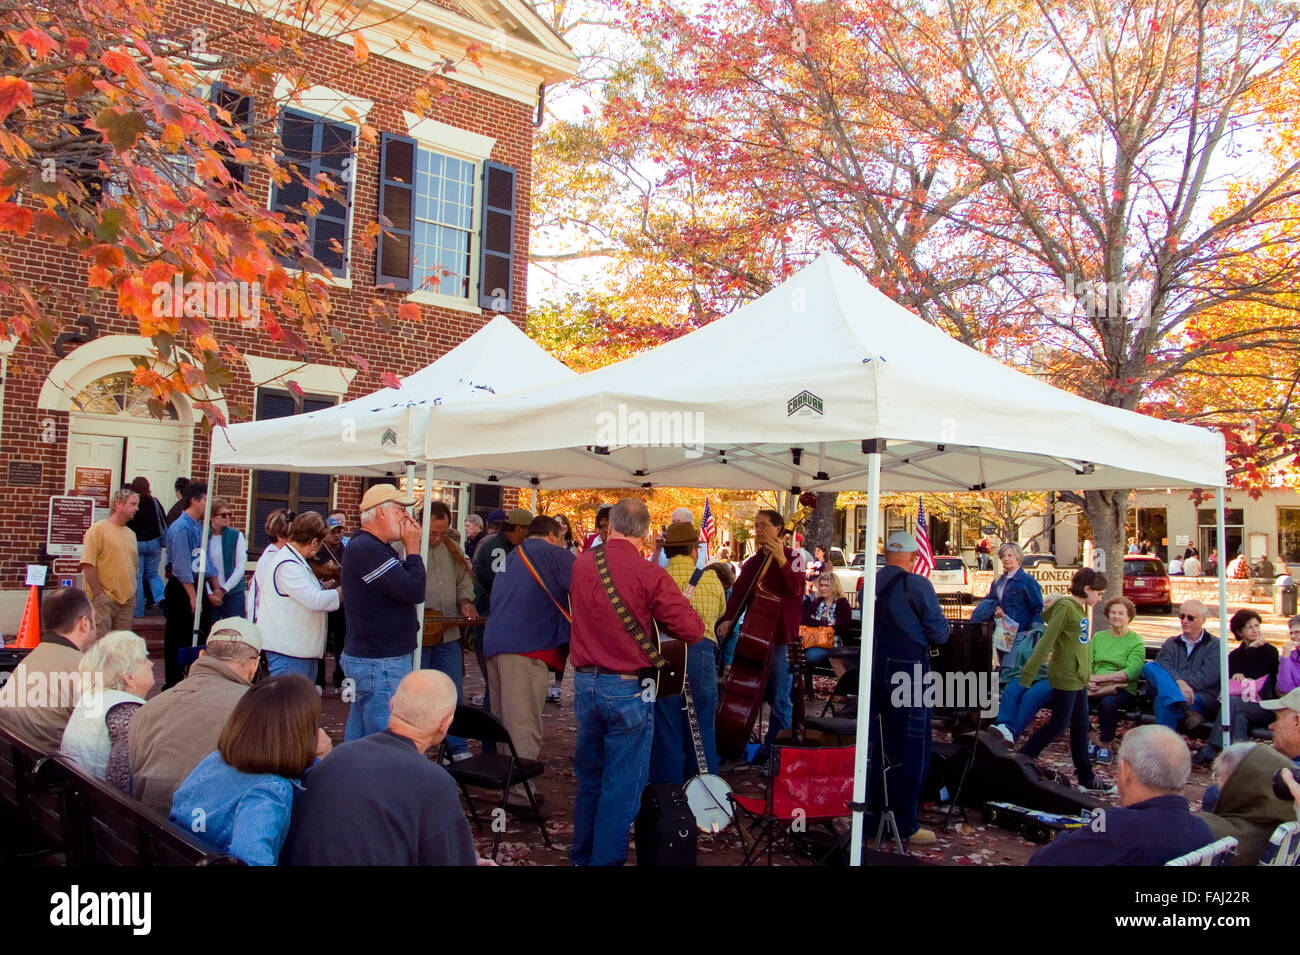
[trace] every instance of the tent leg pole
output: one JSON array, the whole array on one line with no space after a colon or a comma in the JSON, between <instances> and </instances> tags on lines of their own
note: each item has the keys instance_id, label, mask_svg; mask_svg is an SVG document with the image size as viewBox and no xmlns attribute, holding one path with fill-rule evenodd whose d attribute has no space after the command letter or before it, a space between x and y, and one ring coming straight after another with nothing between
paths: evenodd
<instances>
[{"instance_id":1,"label":"tent leg pole","mask_svg":"<svg viewBox=\"0 0 1300 955\"><path fill-rule=\"evenodd\" d=\"M866 794L866 774L871 716L871 697L876 585L876 555L873 543L879 537L879 517L882 439L875 439L864 444L868 449L868 509L864 555L864 567L858 699L859 705L855 741L853 800L855 806L862 807ZM861 866L863 858L863 812L859 808L854 810L852 817L850 862L854 866Z\"/></svg>"},{"instance_id":2,"label":"tent leg pole","mask_svg":"<svg viewBox=\"0 0 1300 955\"><path fill-rule=\"evenodd\" d=\"M1225 522L1225 487L1218 487L1216 495L1216 539L1219 558L1217 562L1219 615L1220 665L1221 679L1219 721L1221 729L1221 744L1225 749L1230 743L1230 712L1228 646L1228 625L1226 571L1227 558Z\"/></svg>"},{"instance_id":3,"label":"tent leg pole","mask_svg":"<svg viewBox=\"0 0 1300 955\"><path fill-rule=\"evenodd\" d=\"M431 483L433 468L431 462L426 462L420 552L427 572L429 561L429 537L431 517ZM421 669L423 640L425 603L422 601L417 607L417 645L414 651L413 670ZM413 488L414 465L411 464L408 471L408 487Z\"/></svg>"},{"instance_id":4,"label":"tent leg pole","mask_svg":"<svg viewBox=\"0 0 1300 955\"><path fill-rule=\"evenodd\" d=\"M195 582L196 592L195 611L192 626L192 647L198 645L201 626L201 615L206 597L204 593L204 583L206 579L207 555L215 473L214 459L209 448L209 466L207 476L207 490L204 517L201 532L199 569L195 571Z\"/></svg>"}]
</instances>

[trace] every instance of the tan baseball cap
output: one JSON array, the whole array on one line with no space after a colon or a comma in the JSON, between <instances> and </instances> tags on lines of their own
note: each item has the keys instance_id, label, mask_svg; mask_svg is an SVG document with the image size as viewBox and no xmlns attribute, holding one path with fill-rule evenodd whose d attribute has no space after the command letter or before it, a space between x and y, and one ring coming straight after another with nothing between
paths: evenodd
<instances>
[{"instance_id":1,"label":"tan baseball cap","mask_svg":"<svg viewBox=\"0 0 1300 955\"><path fill-rule=\"evenodd\" d=\"M533 519L533 515L529 510L522 508L512 508L507 512L504 523L518 527L526 527L530 525Z\"/></svg>"},{"instance_id":2,"label":"tan baseball cap","mask_svg":"<svg viewBox=\"0 0 1300 955\"><path fill-rule=\"evenodd\" d=\"M230 617L221 619L214 624L208 635L208 641L226 641L243 643L261 652L263 648L262 634L258 625L242 617Z\"/></svg>"},{"instance_id":3,"label":"tan baseball cap","mask_svg":"<svg viewBox=\"0 0 1300 955\"><path fill-rule=\"evenodd\" d=\"M1262 700L1259 705L1268 710L1279 710L1288 709L1293 711L1300 712L1300 687L1291 690L1281 697L1273 700Z\"/></svg>"},{"instance_id":4,"label":"tan baseball cap","mask_svg":"<svg viewBox=\"0 0 1300 955\"><path fill-rule=\"evenodd\" d=\"M405 507L416 504L416 498L404 498L396 486L391 484L378 484L367 490L360 503L360 511L366 511L386 503L395 503Z\"/></svg>"}]
</instances>

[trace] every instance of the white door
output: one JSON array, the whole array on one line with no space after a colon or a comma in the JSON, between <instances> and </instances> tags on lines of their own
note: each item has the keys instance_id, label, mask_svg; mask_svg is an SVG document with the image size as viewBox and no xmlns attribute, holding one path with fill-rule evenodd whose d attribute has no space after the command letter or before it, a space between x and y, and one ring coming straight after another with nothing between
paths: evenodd
<instances>
[{"instance_id":1,"label":"white door","mask_svg":"<svg viewBox=\"0 0 1300 955\"><path fill-rule=\"evenodd\" d=\"M122 437L79 434L70 434L65 487L72 490L75 486L76 467L111 469L112 474L109 487L110 500L113 492L121 486L124 442ZM96 509L96 520L107 515L107 509Z\"/></svg>"},{"instance_id":2,"label":"white door","mask_svg":"<svg viewBox=\"0 0 1300 955\"><path fill-rule=\"evenodd\" d=\"M180 466L181 441L177 440L132 436L127 439L126 450L126 481L131 481L139 475L148 479L152 493L167 511L174 499L173 485L176 478L181 475Z\"/></svg>"}]
</instances>

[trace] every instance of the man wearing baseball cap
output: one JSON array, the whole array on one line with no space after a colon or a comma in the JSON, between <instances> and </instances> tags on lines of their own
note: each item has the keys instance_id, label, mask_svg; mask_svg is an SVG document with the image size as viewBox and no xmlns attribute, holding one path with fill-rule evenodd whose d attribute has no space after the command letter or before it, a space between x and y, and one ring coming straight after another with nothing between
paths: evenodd
<instances>
[{"instance_id":1,"label":"man wearing baseball cap","mask_svg":"<svg viewBox=\"0 0 1300 955\"><path fill-rule=\"evenodd\" d=\"M529 510L517 507L504 512L497 521L498 529L483 539L476 549L473 564L475 583L475 608L480 618L489 616L492 590L498 575L505 573L506 557L526 538L533 516ZM479 625L473 631L475 652L483 679L485 690L483 704L484 709L492 709L488 672L484 650L485 626ZM492 517L499 513L495 510L489 517L489 528L493 522Z\"/></svg>"},{"instance_id":2,"label":"man wearing baseball cap","mask_svg":"<svg viewBox=\"0 0 1300 955\"><path fill-rule=\"evenodd\" d=\"M413 653L420 637L416 608L425 599L426 571L420 551L421 529L405 510L417 501L401 494L393 484L378 484L367 490L360 504L361 528L351 539L343 554L342 579L343 606L346 617L346 638L340 662L346 674L343 698L351 704L345 731L346 742L387 728L391 699L401 679L413 669ZM390 543L400 539L406 556L399 561Z\"/></svg>"},{"instance_id":3,"label":"man wearing baseball cap","mask_svg":"<svg viewBox=\"0 0 1300 955\"><path fill-rule=\"evenodd\" d=\"M1274 722L1269 727L1273 734L1273 747L1288 758L1300 765L1300 687L1291 690L1278 699L1261 701L1260 705L1264 708L1275 712Z\"/></svg>"},{"instance_id":4,"label":"man wearing baseball cap","mask_svg":"<svg viewBox=\"0 0 1300 955\"><path fill-rule=\"evenodd\" d=\"M170 811L175 791L200 761L217 748L218 739L228 717L250 686L257 671L263 638L259 626L239 616L219 620L208 635L207 643L183 680L141 706L131 722L128 744L133 796L165 815Z\"/></svg>"},{"instance_id":5,"label":"man wearing baseball cap","mask_svg":"<svg viewBox=\"0 0 1300 955\"><path fill-rule=\"evenodd\" d=\"M929 671L929 645L946 643L951 629L929 580L912 572L919 546L912 534L898 530L888 536L884 555L886 565L876 574L876 591L870 752L879 753L877 716L882 717L884 749L891 767L888 784L889 808L893 810L899 836L919 846L935 843L934 832L917 826L918 799L928 771L931 742L931 708L926 706L894 705L899 673L910 683ZM873 756L866 800L875 814L884 807L881 759ZM919 699L920 693L900 694L904 705ZM878 824L873 819L867 829Z\"/></svg>"}]
</instances>

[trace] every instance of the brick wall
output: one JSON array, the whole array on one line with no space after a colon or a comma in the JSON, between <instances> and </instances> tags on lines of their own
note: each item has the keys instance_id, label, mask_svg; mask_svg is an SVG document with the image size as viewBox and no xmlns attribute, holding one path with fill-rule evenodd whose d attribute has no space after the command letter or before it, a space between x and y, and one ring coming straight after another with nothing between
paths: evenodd
<instances>
[{"instance_id":1,"label":"brick wall","mask_svg":"<svg viewBox=\"0 0 1300 955\"><path fill-rule=\"evenodd\" d=\"M353 289L331 289L332 321L349 339L344 352L360 355L369 363L369 371L357 373L344 400L378 390L384 370L403 377L428 364L480 328L492 317L422 305L420 322L398 323L393 331L383 331L367 315L372 298L385 299L395 313L405 294L374 288L375 259L355 238L377 219L379 144L357 143L349 274ZM0 509L0 588L21 587L25 563L37 560L44 539L48 496L64 492L69 415L37 410L38 395L48 373L58 360L47 347L19 346L10 361L5 396L0 459L41 462L43 479L41 487L8 486L8 472L0 468L0 489L6 505ZM490 159L514 168L518 172L512 321L524 328L531 191L532 110L525 105L458 83L454 74L448 77L454 96L435 105L428 117L497 139ZM424 77L421 71L374 56L359 66L349 45L324 41L313 47L309 67L310 80L376 103L366 122L377 130L406 133L402 112ZM99 336L139 333L134 322L123 320L112 307L86 305L85 262L55 247L27 240L16 244L9 261L27 263L28 278L60 295L58 313L70 320L78 314L90 314L99 326ZM217 38L225 28L248 21L248 16L221 4L182 0L165 11L167 22L185 31L201 23L213 38L211 49L221 50ZM273 358L300 360L299 356L256 332L217 320L217 334L243 352ZM254 394L247 367L236 364L233 383L224 391L235 421L251 418ZM339 502L355 521L361 482L353 477L338 479ZM196 425L191 470L194 475L207 474L209 437ZM271 86L255 92L256 121L270 123ZM265 201L270 180L265 172L254 170L249 187ZM237 525L244 527L248 478L244 476L244 495L233 500ZM311 353L310 362L345 365L341 358ZM166 506L172 502L170 487L154 489ZM439 0L441 5L455 8L451 0Z\"/></svg>"}]
</instances>

